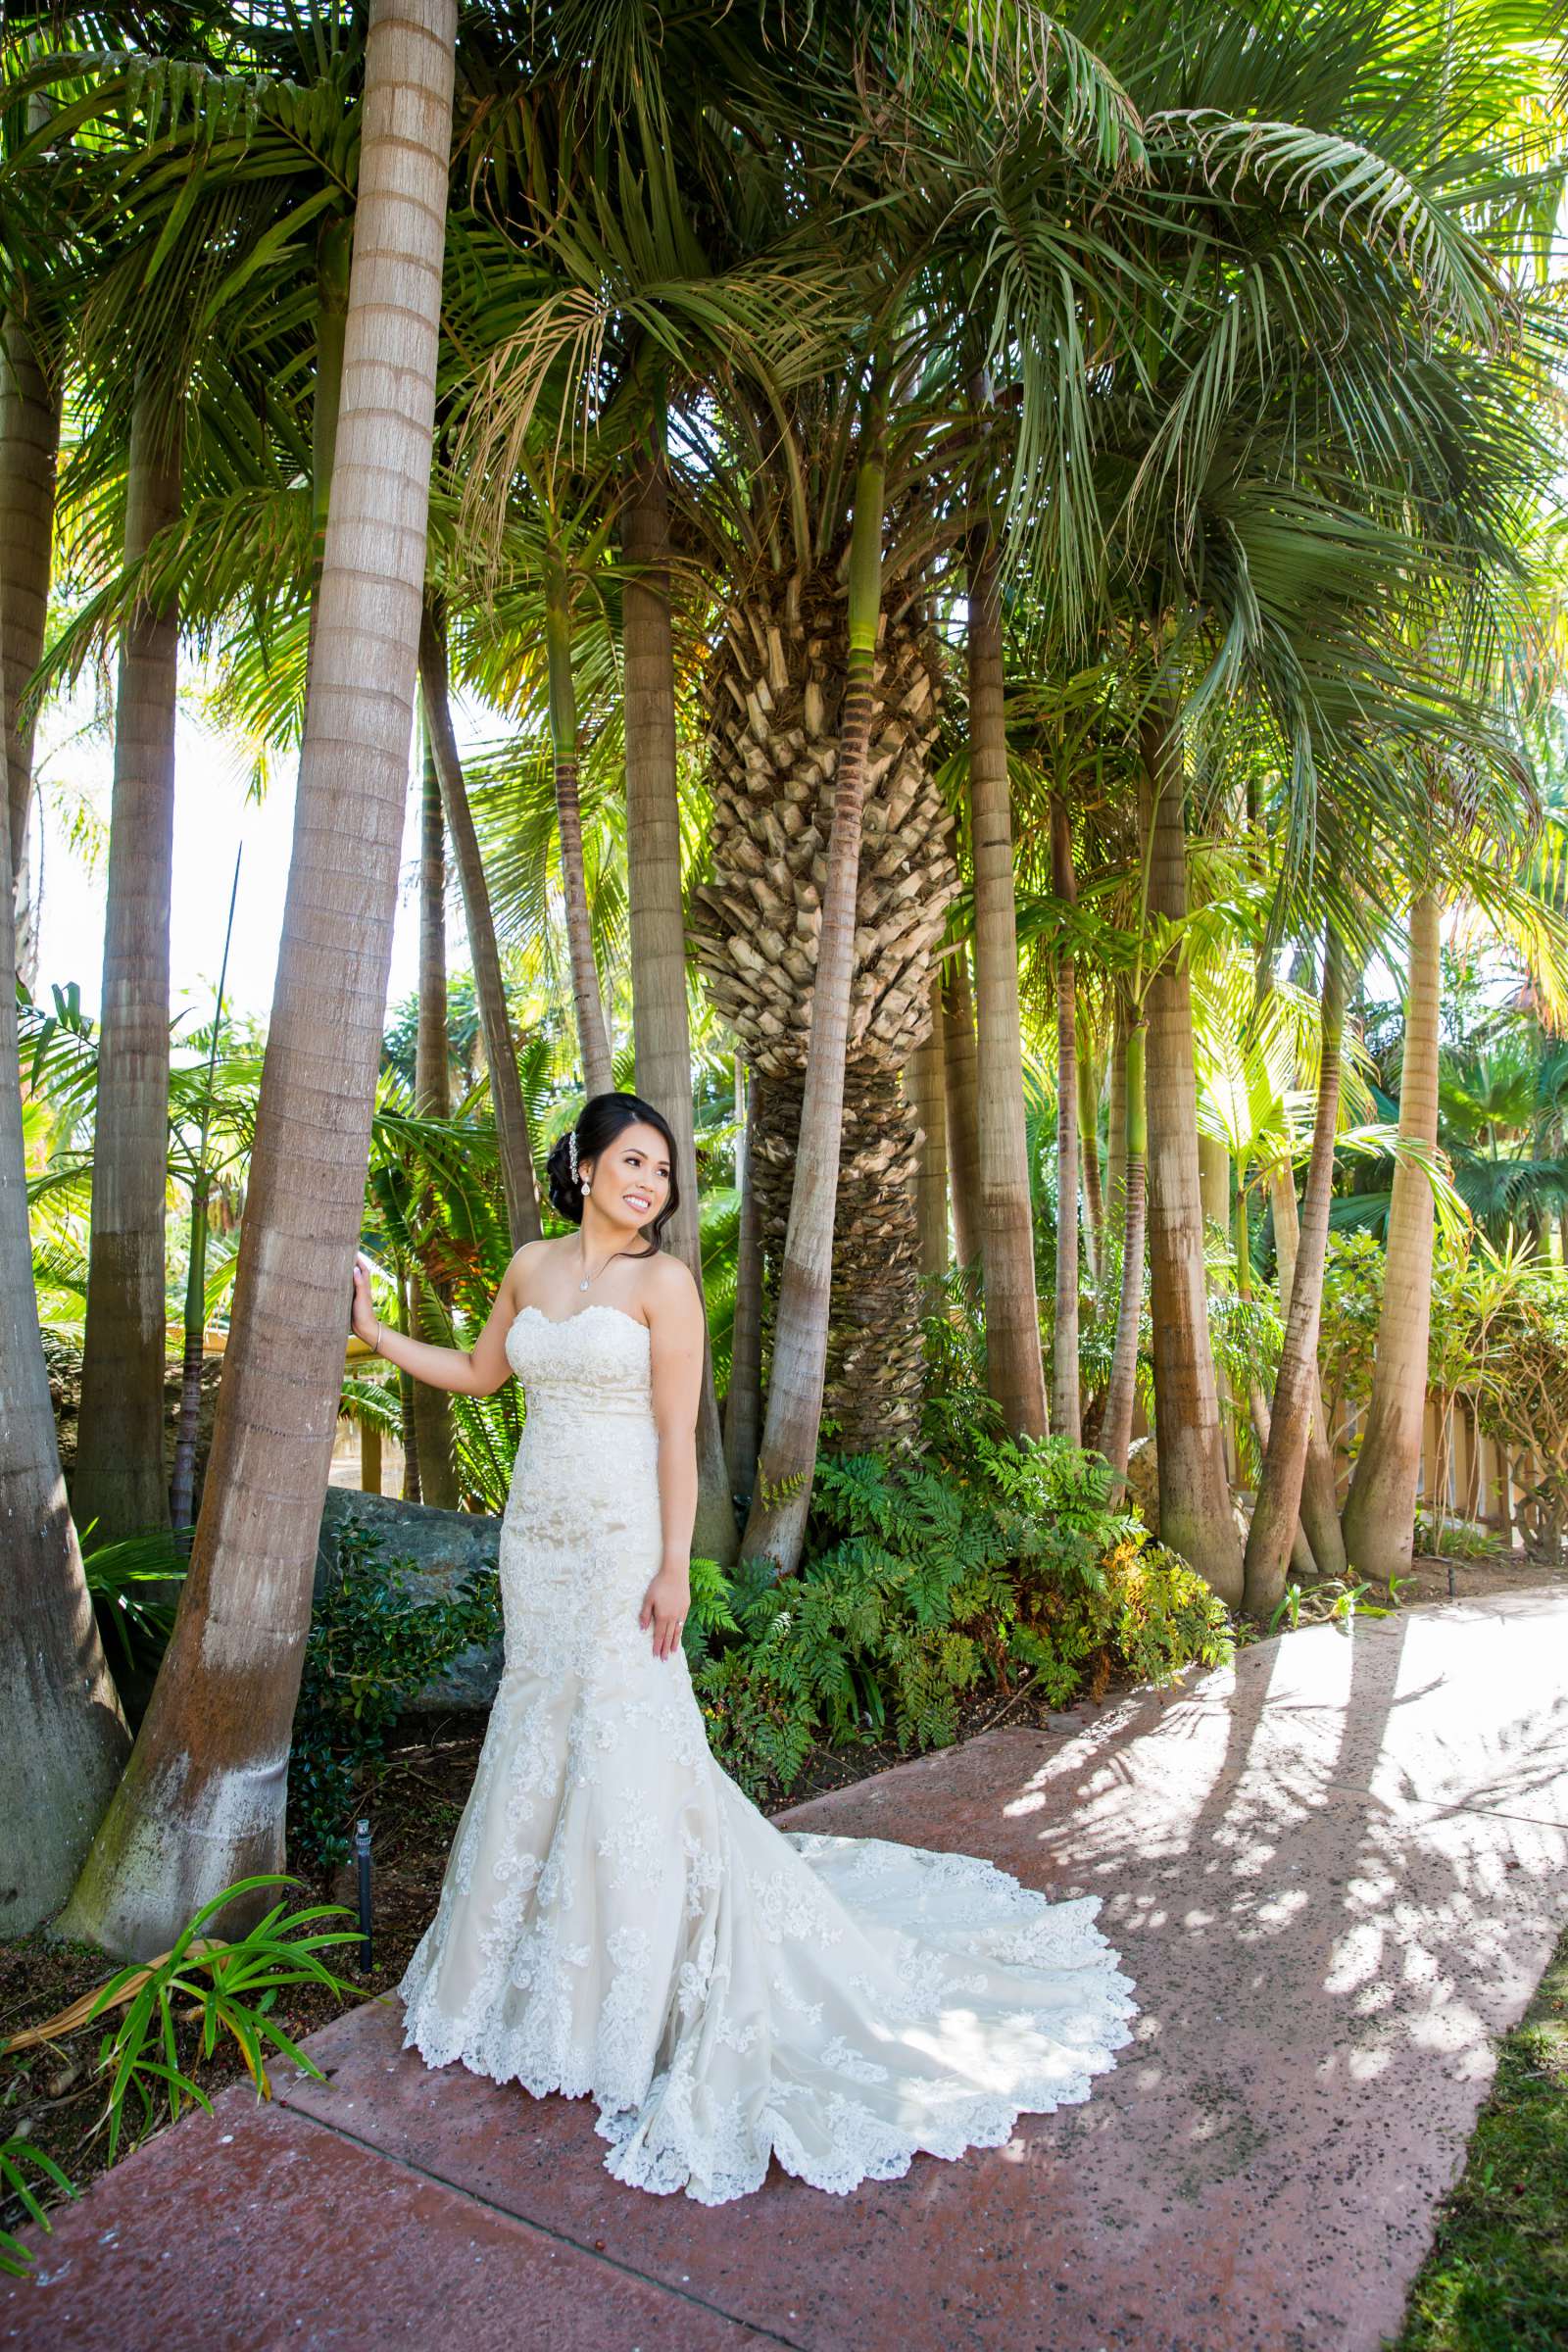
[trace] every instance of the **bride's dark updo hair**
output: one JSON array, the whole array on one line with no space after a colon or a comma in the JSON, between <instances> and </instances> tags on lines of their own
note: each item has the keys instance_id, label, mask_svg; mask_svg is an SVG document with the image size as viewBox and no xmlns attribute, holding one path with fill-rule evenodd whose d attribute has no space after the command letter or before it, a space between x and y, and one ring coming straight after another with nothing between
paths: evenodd
<instances>
[{"instance_id":1,"label":"bride's dark updo hair","mask_svg":"<svg viewBox=\"0 0 1568 2352\"><path fill-rule=\"evenodd\" d=\"M594 1096L585 1104L573 1128L557 1140L546 1164L551 1201L558 1214L573 1225L582 1224L583 1197L579 1176L572 1169L573 1139L578 1169L596 1161L629 1126L650 1125L665 1140L669 1161L668 1195L662 1208L644 1230L655 1249L662 1248L664 1231L679 1205L675 1137L664 1116L637 1095L614 1091Z\"/></svg>"}]
</instances>

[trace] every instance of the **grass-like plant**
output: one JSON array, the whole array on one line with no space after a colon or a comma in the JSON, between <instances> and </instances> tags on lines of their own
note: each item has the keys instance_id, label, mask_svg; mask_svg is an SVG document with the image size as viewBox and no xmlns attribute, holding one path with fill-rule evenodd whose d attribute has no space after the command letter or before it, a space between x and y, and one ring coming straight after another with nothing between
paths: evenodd
<instances>
[{"instance_id":1,"label":"grass-like plant","mask_svg":"<svg viewBox=\"0 0 1568 2352\"><path fill-rule=\"evenodd\" d=\"M19 2201L31 2222L47 2233L52 2226L28 2174L41 2175L66 2198L76 2194L66 2175L54 2160L21 2135L14 2135L0 2145L0 2194ZM0 2227L0 2274L23 2276L35 2257L13 2232Z\"/></svg>"},{"instance_id":2,"label":"grass-like plant","mask_svg":"<svg viewBox=\"0 0 1568 2352\"><path fill-rule=\"evenodd\" d=\"M124 2014L101 2041L97 2067L110 2078L105 2115L110 2162L115 2162L130 2112L139 2120L138 2138L152 2123L162 2090L172 2122L187 2102L211 2112L211 2098L180 2065L177 2029L181 2023L199 2023L199 2057L210 2060L222 2034L235 2042L260 2099L271 2095L265 2058L277 2051L318 2080L320 2073L272 2014L279 1994L290 1986L316 1983L340 1997L355 1990L319 1957L323 1949L357 1940L357 1929L318 1924L352 1917L344 1906L320 1904L290 1912L280 1900L241 1937L204 1938L202 1930L235 1900L268 1887L300 1884L279 1874L264 1874L234 1883L195 1914L170 1951L158 1961L122 1970L100 1989L88 2014L88 2022L122 2005Z\"/></svg>"}]
</instances>

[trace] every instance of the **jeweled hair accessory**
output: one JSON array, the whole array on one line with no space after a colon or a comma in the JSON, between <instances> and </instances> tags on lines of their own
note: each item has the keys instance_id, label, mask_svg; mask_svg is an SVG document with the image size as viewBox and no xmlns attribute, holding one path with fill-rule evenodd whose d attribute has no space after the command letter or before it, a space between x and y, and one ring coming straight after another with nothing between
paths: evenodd
<instances>
[{"instance_id":1,"label":"jeweled hair accessory","mask_svg":"<svg viewBox=\"0 0 1568 2352\"><path fill-rule=\"evenodd\" d=\"M578 1178L578 1152L576 1131L574 1127L568 1134L568 1162L571 1181L576 1184Z\"/></svg>"}]
</instances>

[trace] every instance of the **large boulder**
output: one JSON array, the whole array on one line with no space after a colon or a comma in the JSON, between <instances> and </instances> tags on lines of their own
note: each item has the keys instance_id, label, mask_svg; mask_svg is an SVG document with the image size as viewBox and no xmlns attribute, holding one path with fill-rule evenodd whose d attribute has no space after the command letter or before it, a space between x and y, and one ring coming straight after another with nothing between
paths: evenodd
<instances>
[{"instance_id":1,"label":"large boulder","mask_svg":"<svg viewBox=\"0 0 1568 2352\"><path fill-rule=\"evenodd\" d=\"M338 1542L343 1527L349 1520L380 1537L382 1561L407 1567L411 1597L431 1602L450 1596L469 1573L497 1567L500 1522L496 1516L440 1509L347 1489L328 1488L320 1525L314 1589L318 1599L340 1576ZM408 1712L418 1714L487 1709L494 1699L503 1663L500 1639L487 1646L474 1646L462 1653L439 1679L409 1697Z\"/></svg>"}]
</instances>

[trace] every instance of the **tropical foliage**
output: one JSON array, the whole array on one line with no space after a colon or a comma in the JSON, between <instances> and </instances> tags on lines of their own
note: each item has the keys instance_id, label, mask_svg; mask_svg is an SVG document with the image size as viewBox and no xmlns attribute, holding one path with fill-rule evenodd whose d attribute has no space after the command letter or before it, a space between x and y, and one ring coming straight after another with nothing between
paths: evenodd
<instances>
[{"instance_id":1,"label":"tropical foliage","mask_svg":"<svg viewBox=\"0 0 1568 2352\"><path fill-rule=\"evenodd\" d=\"M106 4L8 8L0 68L0 665L18 989L0 991L0 1357L9 1367L0 1497L20 1540L0 1655L0 1733L30 1829L0 1924L43 1920L145 1959L228 1887L273 1880L292 1835L329 1851L407 1685L489 1622L487 1594L418 1613L368 1550L312 1619L328 1431L354 1432L361 1479L447 1508L503 1506L524 1405L413 1385L343 1339L350 1257L368 1254L382 1323L467 1348L517 1246L551 1229L540 1170L587 1091L633 1082L671 1116L685 1205L671 1232L709 1302L691 1645L716 1746L756 1789L789 1788L813 1742L930 1744L993 1709L1223 1654L1229 1611L1274 1620L1289 1590L1391 1585L1443 1527L1457 1433L1491 1444L1515 1533L1555 1560L1565 1544L1568 914L1560 562L1563 118L1550 11L1488 0L1414 13L1380 0L1037 10L999 0L721 6ZM179 711L197 706L255 793L298 787L270 1010L174 1001L174 843L202 832ZM50 874L97 838L105 954L50 933ZM417 836L418 988L385 1004L405 814ZM70 804L49 754L85 722L113 768L107 827Z\"/></svg>"}]
</instances>

